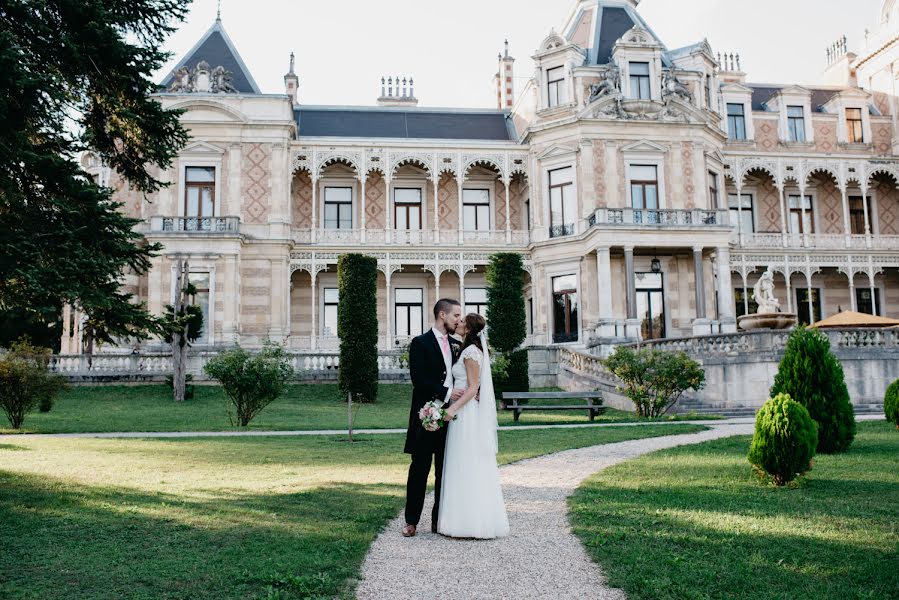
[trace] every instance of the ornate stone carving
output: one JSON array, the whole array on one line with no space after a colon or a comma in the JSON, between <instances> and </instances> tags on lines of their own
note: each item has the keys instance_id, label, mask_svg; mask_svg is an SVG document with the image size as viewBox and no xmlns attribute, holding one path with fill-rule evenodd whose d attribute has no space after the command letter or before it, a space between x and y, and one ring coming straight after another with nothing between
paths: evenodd
<instances>
[{"instance_id":1,"label":"ornate stone carving","mask_svg":"<svg viewBox=\"0 0 899 600\"><path fill-rule=\"evenodd\" d=\"M608 67L603 72L599 82L589 86L589 94L587 102L588 104L604 96L621 96L620 86L621 74L619 67L615 63L610 63Z\"/></svg>"},{"instance_id":2,"label":"ornate stone carving","mask_svg":"<svg viewBox=\"0 0 899 600\"><path fill-rule=\"evenodd\" d=\"M191 70L187 66L183 66L176 71L168 91L174 93L239 93L233 85L233 74L220 65L211 70L209 64L205 61L201 61Z\"/></svg>"},{"instance_id":3,"label":"ornate stone carving","mask_svg":"<svg viewBox=\"0 0 899 600\"><path fill-rule=\"evenodd\" d=\"M678 98L683 100L691 104L693 100L693 95L689 88L679 80L673 70L668 70L663 72L662 87L662 100L667 103L673 98Z\"/></svg>"}]
</instances>

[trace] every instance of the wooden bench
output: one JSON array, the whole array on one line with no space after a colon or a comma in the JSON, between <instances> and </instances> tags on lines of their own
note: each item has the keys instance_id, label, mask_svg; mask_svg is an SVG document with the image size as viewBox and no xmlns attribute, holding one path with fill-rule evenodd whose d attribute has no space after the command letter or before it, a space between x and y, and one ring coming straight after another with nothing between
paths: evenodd
<instances>
[{"instance_id":1,"label":"wooden bench","mask_svg":"<svg viewBox=\"0 0 899 600\"><path fill-rule=\"evenodd\" d=\"M601 392L595 391L591 392L503 392L502 397L503 410L514 410L514 421L518 422L522 411L575 410L589 410L590 421L594 421L595 416L604 413L606 409L602 405L603 401ZM585 404L531 404L532 400L542 400L546 401L557 400L569 400L576 399L584 400ZM521 400L528 400L524 405Z\"/></svg>"}]
</instances>

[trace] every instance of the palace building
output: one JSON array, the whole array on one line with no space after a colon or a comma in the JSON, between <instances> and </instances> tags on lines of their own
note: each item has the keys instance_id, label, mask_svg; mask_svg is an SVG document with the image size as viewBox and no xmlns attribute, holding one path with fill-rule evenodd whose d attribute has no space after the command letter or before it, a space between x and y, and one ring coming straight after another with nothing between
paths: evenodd
<instances>
[{"instance_id":1,"label":"palace building","mask_svg":"<svg viewBox=\"0 0 899 600\"><path fill-rule=\"evenodd\" d=\"M123 286L158 315L175 297L175 257L186 257L208 324L200 345L213 349L238 343L253 348L267 338L286 344L292 352L312 355L336 350L337 257L357 251L377 257L381 348L386 354L428 327L432 303L444 296L460 298L466 311L486 310L485 267L494 252L518 252L524 257L529 347L564 345L595 352L619 342L736 332L738 316L754 310L751 288L763 272L771 268L780 305L809 324L844 309L899 317L899 176L896 86L899 70L899 4L886 0L879 23L856 54L842 38L822 55L826 85L753 83L741 69L740 56L703 42L669 49L639 14L639 0L574 0L564 23L536 45L533 74L524 86L516 85L508 43L498 59L493 107L482 110L419 107L412 77L383 78L372 107L304 105L300 76L292 54L281 94L263 94L219 18L161 84L157 99L167 108L180 109L193 138L170 169L157 175L172 185L145 199L89 153L82 158L87 171L112 189L128 215L142 219L141 233L165 246L147 274L125 276ZM82 344L78 313L67 306L62 354L79 354Z\"/></svg>"}]
</instances>

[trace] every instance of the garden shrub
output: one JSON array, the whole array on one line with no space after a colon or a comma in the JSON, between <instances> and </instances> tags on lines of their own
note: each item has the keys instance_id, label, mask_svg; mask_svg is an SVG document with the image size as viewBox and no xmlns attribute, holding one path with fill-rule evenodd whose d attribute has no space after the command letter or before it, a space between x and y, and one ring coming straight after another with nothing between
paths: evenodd
<instances>
[{"instance_id":1,"label":"garden shrub","mask_svg":"<svg viewBox=\"0 0 899 600\"><path fill-rule=\"evenodd\" d=\"M782 486L811 469L811 461L814 456L818 443L818 427L805 407L790 398L788 394L781 393L768 400L759 411L756 417L755 430L748 457L751 464L771 477L776 485Z\"/></svg>"},{"instance_id":2,"label":"garden shrub","mask_svg":"<svg viewBox=\"0 0 899 600\"><path fill-rule=\"evenodd\" d=\"M895 424L897 429L899 429L899 380L896 380L887 387L884 399L884 407L886 419Z\"/></svg>"},{"instance_id":3,"label":"garden shrub","mask_svg":"<svg viewBox=\"0 0 899 600\"><path fill-rule=\"evenodd\" d=\"M230 405L234 412L228 411L232 426L236 421L239 426L244 427L263 409L282 394L289 379L294 376L294 370L282 346L265 341L262 351L252 355L239 346L221 353L212 359L205 365L204 370L209 377L219 381L230 401Z\"/></svg>"},{"instance_id":4,"label":"garden shrub","mask_svg":"<svg viewBox=\"0 0 899 600\"><path fill-rule=\"evenodd\" d=\"M338 379L343 402L350 394L354 403L372 403L377 400L379 371L378 366L378 349L377 288L377 258L357 254L344 254L338 258L338 283L339 293L338 316L338 334L340 341L340 364Z\"/></svg>"},{"instance_id":5,"label":"garden shrub","mask_svg":"<svg viewBox=\"0 0 899 600\"><path fill-rule=\"evenodd\" d=\"M852 443L856 430L855 418L842 368L836 356L831 352L829 340L826 335L815 329L799 327L791 333L787 342L784 356L780 363L770 393L771 398L783 392L804 406L818 425L818 453L845 452Z\"/></svg>"},{"instance_id":6,"label":"garden shrub","mask_svg":"<svg viewBox=\"0 0 899 600\"><path fill-rule=\"evenodd\" d=\"M65 385L63 377L49 372L48 366L52 352L49 348L35 347L24 338L12 344L8 352L0 356L0 404L13 429L21 429L26 415L37 407L43 412L48 412L52 407L54 399Z\"/></svg>"},{"instance_id":7,"label":"garden shrub","mask_svg":"<svg viewBox=\"0 0 899 600\"><path fill-rule=\"evenodd\" d=\"M487 293L487 308L485 317L488 325L488 338L496 360L501 354L506 360L506 367L500 377L494 376L494 385L497 396L506 391L518 391L525 392L529 390L528 362L528 352L521 347L526 338L526 316L523 286L524 282L524 271L521 254L512 253L497 253L491 256L486 271Z\"/></svg>"},{"instance_id":8,"label":"garden shrub","mask_svg":"<svg viewBox=\"0 0 899 600\"><path fill-rule=\"evenodd\" d=\"M663 415L676 403L683 393L690 389L698 391L705 385L705 375L701 365L682 352L672 353L650 348L637 350L622 346L618 346L610 357L603 361L606 367L624 383L623 392L635 405L637 416L655 418Z\"/></svg>"}]
</instances>

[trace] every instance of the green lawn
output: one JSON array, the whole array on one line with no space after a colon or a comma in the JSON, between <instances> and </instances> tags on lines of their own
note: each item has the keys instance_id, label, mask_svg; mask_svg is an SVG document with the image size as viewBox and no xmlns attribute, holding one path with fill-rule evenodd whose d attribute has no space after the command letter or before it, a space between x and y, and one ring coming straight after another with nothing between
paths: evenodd
<instances>
[{"instance_id":1,"label":"green lawn","mask_svg":"<svg viewBox=\"0 0 899 600\"><path fill-rule=\"evenodd\" d=\"M30 413L25 419L24 431L41 433L135 431L213 431L232 429L228 419L226 397L219 386L196 386L196 397L183 403L175 403L168 388L162 385L143 385L139 386L72 386L64 391L50 413ZM336 385L327 384L290 386L284 396L267 407L249 426L254 430L347 429L347 405L339 401L340 395ZM404 428L408 421L411 386L403 384L380 385L378 403L356 407L354 428ZM582 411L525 413L519 425L588 423L587 410ZM609 409L597 422L634 421L634 414ZM500 425L513 425L512 412L500 411ZM12 433L5 419L0 413L0 433Z\"/></svg>"},{"instance_id":2,"label":"green lawn","mask_svg":"<svg viewBox=\"0 0 899 600\"><path fill-rule=\"evenodd\" d=\"M288 437L152 439L81 439L20 437L0 443L0 596L3 600L56 598L79 599L158 598L187 599L351 597L360 567L373 537L402 509L408 457L402 454L402 435L365 436L352 445L336 437ZM699 431L699 426L678 424L641 427L500 432L500 461L505 463L554 451L637 438Z\"/></svg>"},{"instance_id":3,"label":"green lawn","mask_svg":"<svg viewBox=\"0 0 899 600\"><path fill-rule=\"evenodd\" d=\"M654 453L601 472L587 481L571 500L570 520L588 551L608 575L610 585L624 589L630 599L841 599L899 599L899 431L886 422L861 422L854 444L846 455L816 456L813 471L786 490L759 483L746 460L750 438L739 437Z\"/></svg>"}]
</instances>

